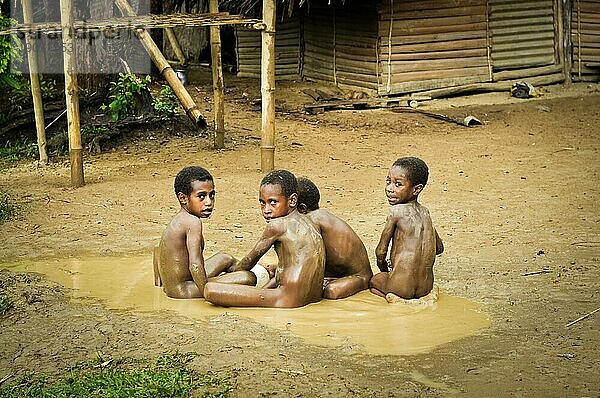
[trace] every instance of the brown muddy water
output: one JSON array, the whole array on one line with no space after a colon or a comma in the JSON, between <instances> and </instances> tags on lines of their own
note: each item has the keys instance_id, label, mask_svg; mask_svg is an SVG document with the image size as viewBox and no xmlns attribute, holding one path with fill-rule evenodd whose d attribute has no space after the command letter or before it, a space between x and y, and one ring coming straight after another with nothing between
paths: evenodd
<instances>
[{"instance_id":1,"label":"brown muddy water","mask_svg":"<svg viewBox=\"0 0 600 398\"><path fill-rule=\"evenodd\" d=\"M365 291L343 300L326 300L295 309L227 308L213 306L201 299L179 300L167 298L161 289L153 285L152 255L132 255L119 257L64 258L17 262L0 266L16 272L34 272L39 273L71 290L73 299L97 298L102 300L108 309L144 311L172 311L191 319L209 318L226 313L236 314L279 329L287 330L313 344L328 346L350 346L364 349L367 353L402 355L428 352L441 345L464 337L476 334L490 325L482 305L472 301L448 295L441 288L438 302L432 306L418 306L402 304L388 304L385 300Z\"/></svg>"}]
</instances>

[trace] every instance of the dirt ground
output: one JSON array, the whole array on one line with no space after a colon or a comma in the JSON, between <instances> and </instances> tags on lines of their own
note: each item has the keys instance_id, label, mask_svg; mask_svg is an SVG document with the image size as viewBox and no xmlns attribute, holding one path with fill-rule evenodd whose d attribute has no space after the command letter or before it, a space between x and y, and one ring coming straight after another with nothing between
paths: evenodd
<instances>
[{"instance_id":1,"label":"dirt ground","mask_svg":"<svg viewBox=\"0 0 600 398\"><path fill-rule=\"evenodd\" d=\"M0 292L14 301L14 308L0 319L0 378L29 370L53 372L101 353L110 356L150 356L177 350L199 352L192 365L199 370L224 372L232 377L234 397L261 396L363 396L384 397L447 396L600 397L600 312L567 327L566 324L600 307L600 191L600 85L582 84L542 88L543 97L518 101L504 93L484 94L425 102L418 108L456 116L474 115L485 125L469 128L412 113L393 113L389 109L333 111L315 115L301 113L302 105L313 101L301 91L306 85L289 83L278 86L276 167L311 177L321 188L322 204L349 222L363 239L372 259L387 211L383 187L388 166L399 156L419 156L430 166L430 180L419 200L428 207L446 248L434 269L436 281L445 292L482 303L492 325L473 336L443 345L424 355L371 355L358 349L321 347L288 333L225 312L217 321L195 321L173 314L107 310L101 302L73 303L66 290L38 275L0 271ZM227 150L213 151L210 140L184 131L172 132L148 129L109 152L84 157L86 186L70 189L70 171L66 158L42 168L31 162L2 166L0 188L25 205L25 211L15 220L1 225L0 262L5 263L18 259L150 252L178 206L171 186L175 174L186 165L199 164L214 172L218 194L216 212L206 223L207 254L221 249L241 256L250 249L263 225L256 200L259 180L260 111L250 100L261 97L258 82L228 78L226 106ZM208 80L189 89L211 119L211 87Z\"/></svg>"}]
</instances>

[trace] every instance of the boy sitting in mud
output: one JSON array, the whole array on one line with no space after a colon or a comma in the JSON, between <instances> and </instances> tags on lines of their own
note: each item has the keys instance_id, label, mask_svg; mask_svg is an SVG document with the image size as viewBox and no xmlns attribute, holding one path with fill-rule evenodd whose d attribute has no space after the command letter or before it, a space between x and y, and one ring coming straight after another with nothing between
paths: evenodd
<instances>
[{"instance_id":1,"label":"boy sitting in mud","mask_svg":"<svg viewBox=\"0 0 600 398\"><path fill-rule=\"evenodd\" d=\"M272 280L262 288L209 282L205 285L204 296L207 301L222 306L241 306L290 308L303 306L310 303L319 301L322 297L325 259L325 250L321 236L309 219L297 211L297 180L291 172L284 170L276 170L267 174L260 183L259 200L262 212L267 224L261 237L249 254L229 270L247 270L256 265L259 259L273 246L278 256L278 265Z\"/></svg>"},{"instance_id":2,"label":"boy sitting in mud","mask_svg":"<svg viewBox=\"0 0 600 398\"><path fill-rule=\"evenodd\" d=\"M209 172L201 167L192 166L182 169L176 176L174 186L175 192L181 206L180 210L167 226L161 238L160 246L154 251L154 264L155 286L163 285L163 289L167 296L173 298L203 298L203 290L207 280L212 280L227 283L252 284L256 283L256 278L254 274L248 271L243 271L219 275L237 262L235 258L224 253L218 253L204 261L203 255L204 243L201 219L209 217L212 213L215 201L215 191L213 178Z\"/></svg>"},{"instance_id":3,"label":"boy sitting in mud","mask_svg":"<svg viewBox=\"0 0 600 398\"><path fill-rule=\"evenodd\" d=\"M433 267L436 255L444 252L443 244L432 223L428 209L417 202L418 196L428 181L428 167L422 160L412 157L405 157L397 160L390 168L387 176L385 193L391 208L376 251L377 265L381 272L371 278L370 286L373 293L386 298L388 302L404 301L401 299L419 299L423 302L434 302L437 298L437 291L434 287ZM390 240L392 240L389 264L386 260Z\"/></svg>"},{"instance_id":4,"label":"boy sitting in mud","mask_svg":"<svg viewBox=\"0 0 600 398\"><path fill-rule=\"evenodd\" d=\"M365 246L353 229L344 221L325 209L319 208L320 193L316 185L308 179L301 176L298 180L298 211L306 215L318 228L325 244L325 273L323 297L329 299L338 299L350 296L369 287L369 281L373 275Z\"/></svg>"}]
</instances>

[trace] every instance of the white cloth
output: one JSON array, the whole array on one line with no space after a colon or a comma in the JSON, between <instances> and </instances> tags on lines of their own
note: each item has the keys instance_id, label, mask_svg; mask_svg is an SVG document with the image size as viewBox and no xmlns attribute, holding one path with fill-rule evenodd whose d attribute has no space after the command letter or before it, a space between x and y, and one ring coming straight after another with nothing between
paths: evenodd
<instances>
[{"instance_id":1,"label":"white cloth","mask_svg":"<svg viewBox=\"0 0 600 398\"><path fill-rule=\"evenodd\" d=\"M253 267L253 268L249 270L256 275L257 282L256 283L256 287L262 287L266 285L270 280L269 272L266 269L266 268L259 264L258 264Z\"/></svg>"}]
</instances>

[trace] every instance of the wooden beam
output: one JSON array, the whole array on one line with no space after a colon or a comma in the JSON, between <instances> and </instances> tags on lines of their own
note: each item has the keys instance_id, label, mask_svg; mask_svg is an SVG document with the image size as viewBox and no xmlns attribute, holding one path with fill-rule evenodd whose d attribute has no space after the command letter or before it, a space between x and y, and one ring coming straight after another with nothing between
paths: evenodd
<instances>
[{"instance_id":1,"label":"wooden beam","mask_svg":"<svg viewBox=\"0 0 600 398\"><path fill-rule=\"evenodd\" d=\"M170 44L173 50L175 55L178 60L182 65L186 65L187 61L179 43L172 27L168 27L164 29Z\"/></svg>"},{"instance_id":2,"label":"wooden beam","mask_svg":"<svg viewBox=\"0 0 600 398\"><path fill-rule=\"evenodd\" d=\"M563 67L563 71L565 78L565 84L572 84L572 77L571 73L572 65L572 0L558 0L562 2L562 18L563 36L562 34L563 41L562 45Z\"/></svg>"},{"instance_id":3,"label":"wooden beam","mask_svg":"<svg viewBox=\"0 0 600 398\"><path fill-rule=\"evenodd\" d=\"M210 35L212 70L213 85L214 111L215 124L214 129L214 145L215 149L220 149L224 148L224 136L225 132L224 119L224 90L222 66L220 28L219 26L210 26ZM218 0L209 0L209 13L218 13Z\"/></svg>"},{"instance_id":4,"label":"wooden beam","mask_svg":"<svg viewBox=\"0 0 600 398\"><path fill-rule=\"evenodd\" d=\"M206 122L194 101L179 79L176 74L159 49L147 30L139 27L136 31L137 36L151 58L178 98L188 116L195 124L198 128L203 129L206 127ZM135 16L135 12L127 0L113 0L124 16Z\"/></svg>"},{"instance_id":5,"label":"wooden beam","mask_svg":"<svg viewBox=\"0 0 600 398\"><path fill-rule=\"evenodd\" d=\"M39 160L41 164L48 164L47 147L44 116L40 82L40 76L38 72L38 62L36 49L37 45L35 36L27 34L25 36L27 51L31 90L32 94L36 128L37 138L37 143L39 155ZM33 13L31 4L31 0L22 0L24 23L33 23Z\"/></svg>"},{"instance_id":6,"label":"wooden beam","mask_svg":"<svg viewBox=\"0 0 600 398\"><path fill-rule=\"evenodd\" d=\"M274 100L275 80L275 32L276 4L275 0L263 0L263 22L266 28L262 31L261 70L262 117L261 160L261 168L262 172L268 172L274 170L275 134L275 104Z\"/></svg>"},{"instance_id":7,"label":"wooden beam","mask_svg":"<svg viewBox=\"0 0 600 398\"><path fill-rule=\"evenodd\" d=\"M85 184L84 179L82 155L83 155L80 127L79 98L78 99L77 78L74 69L75 62L74 57L74 38L72 0L60 0L61 14L62 36L64 62L65 84L65 93L68 123L69 150L71 167L71 185L74 187L80 187Z\"/></svg>"}]
</instances>

